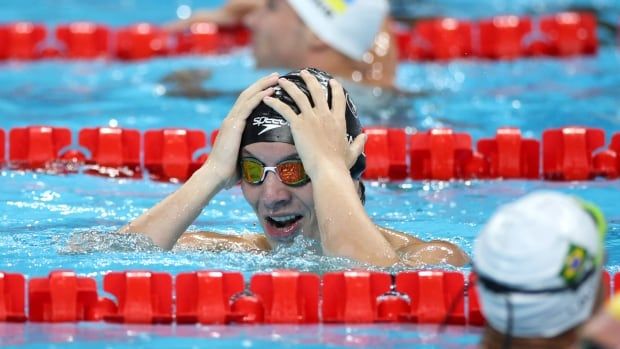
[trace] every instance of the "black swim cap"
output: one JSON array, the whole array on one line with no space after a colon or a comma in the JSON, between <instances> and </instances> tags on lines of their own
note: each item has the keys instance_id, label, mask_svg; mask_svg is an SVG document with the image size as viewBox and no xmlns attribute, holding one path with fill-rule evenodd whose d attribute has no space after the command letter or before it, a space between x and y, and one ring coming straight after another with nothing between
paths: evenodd
<instances>
[{"instance_id":1,"label":"black swim cap","mask_svg":"<svg viewBox=\"0 0 620 349\"><path fill-rule=\"evenodd\" d=\"M251 113L247 119L241 142L241 148L253 143L264 142L280 142L294 145L294 140L288 122L278 113L262 101ZM346 107L345 115L346 123L346 136L350 143L362 132L362 127L360 123L355 105L353 104L347 91L345 89ZM306 68L318 81L327 93L327 102L331 108L332 95L328 80L333 79L331 75L315 68ZM287 74L281 77L294 83L308 98L312 106L315 106L310 93L304 81L300 75L300 69ZM300 110L291 97L282 89L278 86L274 86L275 91L271 96L283 102L293 109L299 115ZM356 161L350 171L352 178L359 179L366 166L365 154L361 154Z\"/></svg>"}]
</instances>

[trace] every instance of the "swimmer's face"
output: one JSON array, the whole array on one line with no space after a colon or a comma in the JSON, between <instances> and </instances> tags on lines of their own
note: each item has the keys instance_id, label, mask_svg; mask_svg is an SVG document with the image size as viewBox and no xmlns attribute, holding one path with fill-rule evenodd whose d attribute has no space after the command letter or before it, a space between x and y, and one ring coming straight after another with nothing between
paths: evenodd
<instances>
[{"instance_id":1,"label":"swimmer's face","mask_svg":"<svg viewBox=\"0 0 620 349\"><path fill-rule=\"evenodd\" d=\"M267 172L264 181L260 184L253 185L241 180L241 186L244 196L254 210L267 237L272 244L289 242L296 236L302 234L310 238L319 239L319 234L314 205L312 187L312 182L303 185L294 187L282 183L273 172ZM272 142L258 142L242 148L241 157L253 157L267 166L275 166L283 161L299 159L296 148L291 144Z\"/></svg>"},{"instance_id":2,"label":"swimmer's face","mask_svg":"<svg viewBox=\"0 0 620 349\"><path fill-rule=\"evenodd\" d=\"M257 67L278 67L295 69L302 67L309 45L310 31L301 20L290 6L286 0L267 0L264 5L249 15L246 19L247 24L252 30L252 44Z\"/></svg>"}]
</instances>

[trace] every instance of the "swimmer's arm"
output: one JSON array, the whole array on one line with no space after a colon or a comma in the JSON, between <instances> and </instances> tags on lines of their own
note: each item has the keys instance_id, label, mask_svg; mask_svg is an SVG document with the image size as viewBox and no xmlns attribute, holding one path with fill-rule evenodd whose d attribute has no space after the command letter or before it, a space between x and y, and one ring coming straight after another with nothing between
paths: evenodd
<instances>
[{"instance_id":1,"label":"swimmer's arm","mask_svg":"<svg viewBox=\"0 0 620 349\"><path fill-rule=\"evenodd\" d=\"M191 176L189 180L173 193L130 223L118 231L124 233L141 233L151 238L154 243L160 247L167 250L171 249L179 238L186 230L212 198L218 192L223 188L224 184L217 180L220 176L213 175L215 172L208 160L204 165Z\"/></svg>"},{"instance_id":2,"label":"swimmer's arm","mask_svg":"<svg viewBox=\"0 0 620 349\"><path fill-rule=\"evenodd\" d=\"M239 180L236 160L238 156L242 134L247 117L263 98L274 92L272 87L277 80L277 74L271 74L255 82L242 92L221 125L218 137L205 164L198 169L177 191L170 195L129 224L119 230L123 232L141 233L151 238L154 243L164 249L171 249L176 242L216 193L225 187L230 187Z\"/></svg>"},{"instance_id":3,"label":"swimmer's arm","mask_svg":"<svg viewBox=\"0 0 620 349\"><path fill-rule=\"evenodd\" d=\"M222 6L220 8L199 10L195 11L189 18L166 24L164 28L169 31L174 32L182 31L190 27L192 24L202 22L209 22L225 26L236 25L241 23L246 15L259 8L264 6L264 0L229 0Z\"/></svg>"},{"instance_id":4,"label":"swimmer's arm","mask_svg":"<svg viewBox=\"0 0 620 349\"><path fill-rule=\"evenodd\" d=\"M178 239L176 247L183 249L187 249L207 251L219 251L252 252L269 251L271 248L265 236L257 234L235 235L228 235L211 232L187 232Z\"/></svg>"},{"instance_id":5,"label":"swimmer's arm","mask_svg":"<svg viewBox=\"0 0 620 349\"><path fill-rule=\"evenodd\" d=\"M390 243L368 216L363 207L348 170L343 164L331 166L325 164L324 168L312 179L315 205L322 245L325 254L350 258L363 262L380 266L390 266L398 262L397 253Z\"/></svg>"}]
</instances>

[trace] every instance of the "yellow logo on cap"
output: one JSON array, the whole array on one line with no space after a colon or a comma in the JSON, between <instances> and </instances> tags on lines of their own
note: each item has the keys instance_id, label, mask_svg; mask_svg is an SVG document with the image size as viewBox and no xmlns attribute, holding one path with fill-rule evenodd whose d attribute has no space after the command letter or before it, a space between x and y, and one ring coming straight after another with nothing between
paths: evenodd
<instances>
[{"instance_id":1,"label":"yellow logo on cap","mask_svg":"<svg viewBox=\"0 0 620 349\"><path fill-rule=\"evenodd\" d=\"M344 0L325 0L325 4L329 7L332 12L339 14L341 14L346 11L347 6L347 2Z\"/></svg>"}]
</instances>

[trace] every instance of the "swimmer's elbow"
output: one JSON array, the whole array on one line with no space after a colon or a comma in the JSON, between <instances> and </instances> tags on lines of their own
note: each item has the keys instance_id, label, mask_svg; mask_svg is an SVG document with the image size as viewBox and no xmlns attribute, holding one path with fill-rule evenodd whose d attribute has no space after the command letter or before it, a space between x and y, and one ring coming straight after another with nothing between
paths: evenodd
<instances>
[{"instance_id":1,"label":"swimmer's elbow","mask_svg":"<svg viewBox=\"0 0 620 349\"><path fill-rule=\"evenodd\" d=\"M151 234L133 229L131 224L129 224L116 231L116 233L127 234L138 234L148 239L154 245L164 250L168 251L172 249L175 243L170 243L166 240L158 239L158 237Z\"/></svg>"}]
</instances>

